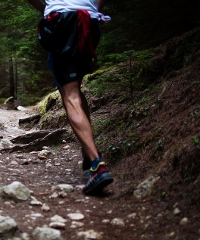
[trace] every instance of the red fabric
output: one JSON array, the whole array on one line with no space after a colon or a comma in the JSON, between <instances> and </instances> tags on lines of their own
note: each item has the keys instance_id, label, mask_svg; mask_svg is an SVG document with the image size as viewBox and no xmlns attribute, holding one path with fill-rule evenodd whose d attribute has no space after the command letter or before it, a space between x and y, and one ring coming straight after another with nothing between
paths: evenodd
<instances>
[{"instance_id":1,"label":"red fabric","mask_svg":"<svg viewBox=\"0 0 200 240\"><path fill-rule=\"evenodd\" d=\"M59 12L56 12L49 14L46 16L46 20L50 22L51 21L52 21L58 17L61 13Z\"/></svg>"},{"instance_id":2,"label":"red fabric","mask_svg":"<svg viewBox=\"0 0 200 240\"><path fill-rule=\"evenodd\" d=\"M91 55L96 58L97 56L94 48L93 41L92 33L90 29L90 19L91 21L90 14L85 10L77 10L78 14L78 40L79 50L81 54Z\"/></svg>"},{"instance_id":3,"label":"red fabric","mask_svg":"<svg viewBox=\"0 0 200 240\"><path fill-rule=\"evenodd\" d=\"M55 13L51 13L46 16L46 20L49 22L51 22L57 18L61 13L59 12L53 12ZM38 26L38 33L40 33L40 29Z\"/></svg>"}]
</instances>

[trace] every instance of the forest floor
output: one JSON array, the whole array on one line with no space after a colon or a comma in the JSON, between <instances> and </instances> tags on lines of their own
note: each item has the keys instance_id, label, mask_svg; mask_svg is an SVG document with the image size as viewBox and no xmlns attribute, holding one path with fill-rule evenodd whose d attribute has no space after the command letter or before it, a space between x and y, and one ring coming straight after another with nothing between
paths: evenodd
<instances>
[{"instance_id":1,"label":"forest floor","mask_svg":"<svg viewBox=\"0 0 200 240\"><path fill-rule=\"evenodd\" d=\"M164 191L142 198L137 198L133 196L133 186L128 188L126 176L136 186L143 178L149 175L145 168L151 165L149 162L145 167L138 164L131 163L128 159L122 159L130 164L121 163L108 166L115 181L99 196L84 196L81 191L81 187L86 183L87 179L86 173L83 173L81 169L81 155L80 146L74 138L70 141L61 143L55 146L48 146L49 155L42 160L39 159L38 152L26 152L20 151L11 153L2 151L0 157L0 169L1 173L0 180L1 186L5 186L15 181L20 182L32 191L32 195L42 204L48 205L49 210L45 211L40 204L31 204L32 198L30 198L26 201L18 202L2 198L0 200L0 216L10 216L17 222L18 228L13 238L6 237L0 238L4 240L11 239L33 239L32 234L33 230L37 227L49 226L52 217L58 215L66 220L65 226L60 229L63 239L122 239L147 239L157 240L166 239L196 239L200 239L200 213L195 203L188 205L188 201L179 195L185 194L184 185L174 182L167 190L167 195ZM25 118L33 114L32 109L28 107L27 111L7 110L0 108L1 124L1 136L4 140L32 132L33 130L19 128L19 119ZM65 196L59 196L52 191L52 187L63 183L74 186L74 191L69 193ZM162 179L157 185L157 189L164 189L166 184L170 186L169 181L174 181L175 177L172 179L173 174L169 172L169 177L164 175ZM80 220L70 220L69 213L81 213L84 217ZM138 178L128 176L132 172L137 172ZM92 119L95 120L95 111L92 115Z\"/></svg>"},{"instance_id":2,"label":"forest floor","mask_svg":"<svg viewBox=\"0 0 200 240\"><path fill-rule=\"evenodd\" d=\"M36 227L50 226L59 229L63 239L75 239L136 240L140 239L157 240L200 240L200 144L200 80L200 63L199 30L169 42L166 46L162 45L162 49L157 51L157 67L153 69L155 74L156 69L159 73L146 89L134 92L132 105L114 98L106 99L103 105L99 104L97 110L93 109L91 116L94 128L99 127L97 143L103 150L103 157L115 181L107 187L104 192L97 196L84 196L81 189L87 180L87 173L82 171L81 166L82 162L80 145L70 131L69 125L63 126L68 129L69 137L43 147L49 154L44 156L42 149L34 151L21 150L12 152L4 149L0 150L0 184L2 188L16 181L20 182L32 191L31 197L25 201L16 202L0 196L0 216L8 216L14 219L18 225L18 229L13 237L0 237L1 240L34 240L32 233ZM35 128L19 128L19 120L35 114L33 107L26 108L26 111L6 110L2 104L0 108L0 134L1 142L26 134L41 131ZM138 198L135 193L138 185L150 177L155 177L157 179L147 196ZM73 187L73 191L66 194L57 192L53 187L61 184L68 184ZM187 49L184 44L190 43L191 38L196 40L192 56L182 54L183 49ZM52 226L52 218L56 215L63 217L62 223ZM178 57L188 60L193 59L190 64L179 67L180 62ZM59 109L54 108L47 112L48 116L55 116ZM79 219L72 219L70 214L79 213ZM180 57L176 50L179 45L181 46ZM50 119L52 127L55 123ZM106 143L112 147L105 147ZM32 202L34 199L38 204Z\"/></svg>"}]
</instances>

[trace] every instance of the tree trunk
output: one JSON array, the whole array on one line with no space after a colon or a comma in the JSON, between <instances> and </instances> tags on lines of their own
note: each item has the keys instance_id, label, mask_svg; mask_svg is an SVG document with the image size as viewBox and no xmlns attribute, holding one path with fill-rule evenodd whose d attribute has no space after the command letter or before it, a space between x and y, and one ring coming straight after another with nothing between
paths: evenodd
<instances>
[{"instance_id":1,"label":"tree trunk","mask_svg":"<svg viewBox=\"0 0 200 240\"><path fill-rule=\"evenodd\" d=\"M15 100L15 88L14 73L14 69L13 60L12 56L9 60L9 76L10 90L10 96L13 96Z\"/></svg>"}]
</instances>

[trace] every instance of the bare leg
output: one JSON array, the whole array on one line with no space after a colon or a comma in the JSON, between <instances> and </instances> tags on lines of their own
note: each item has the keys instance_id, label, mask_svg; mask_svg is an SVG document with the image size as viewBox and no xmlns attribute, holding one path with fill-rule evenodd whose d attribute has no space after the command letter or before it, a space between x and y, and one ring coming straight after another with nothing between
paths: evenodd
<instances>
[{"instance_id":1,"label":"bare leg","mask_svg":"<svg viewBox=\"0 0 200 240\"><path fill-rule=\"evenodd\" d=\"M92 130L89 118L89 113L87 105L87 102L84 95L81 93L80 88L80 81L76 81L63 85L59 90L61 94L63 102L63 104L66 110L70 124L73 130L80 141L84 149L89 157L91 161L99 157L94 141L93 136Z\"/></svg>"}]
</instances>

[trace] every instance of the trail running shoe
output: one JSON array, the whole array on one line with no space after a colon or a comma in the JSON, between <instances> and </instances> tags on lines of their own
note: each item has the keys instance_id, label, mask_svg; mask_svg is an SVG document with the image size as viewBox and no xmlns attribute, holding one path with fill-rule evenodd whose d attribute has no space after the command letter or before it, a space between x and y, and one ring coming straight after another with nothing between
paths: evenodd
<instances>
[{"instance_id":1,"label":"trail running shoe","mask_svg":"<svg viewBox=\"0 0 200 240\"><path fill-rule=\"evenodd\" d=\"M82 151L82 155L83 159L82 168L83 171L88 170L91 168L91 162L89 158L85 152L83 148ZM100 158L101 158L101 154L99 150L98 153Z\"/></svg>"},{"instance_id":2,"label":"trail running shoe","mask_svg":"<svg viewBox=\"0 0 200 240\"><path fill-rule=\"evenodd\" d=\"M100 162L95 170L94 171L91 167L90 169L88 182L87 182L82 191L83 191L83 193L87 195L88 194L93 194L101 191L108 185L113 182L113 179L110 174L106 167L104 162Z\"/></svg>"}]
</instances>

